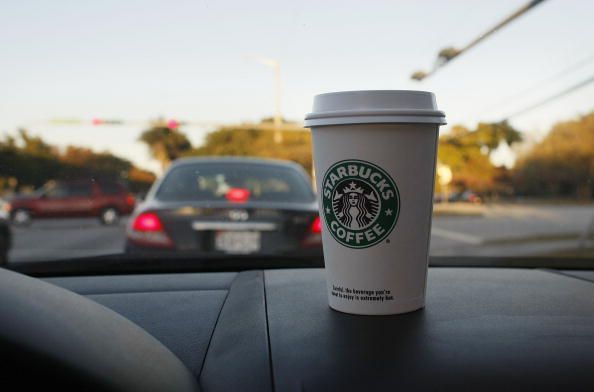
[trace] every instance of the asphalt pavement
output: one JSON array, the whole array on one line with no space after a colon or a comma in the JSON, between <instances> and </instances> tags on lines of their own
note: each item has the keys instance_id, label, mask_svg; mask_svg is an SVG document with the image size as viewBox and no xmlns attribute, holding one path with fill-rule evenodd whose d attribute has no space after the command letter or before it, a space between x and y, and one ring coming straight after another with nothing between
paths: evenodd
<instances>
[{"instance_id":1,"label":"asphalt pavement","mask_svg":"<svg viewBox=\"0 0 594 392\"><path fill-rule=\"evenodd\" d=\"M496 204L475 207L472 214L437 214L433 220L431 243L431 254L442 256L521 256L544 255L568 249L574 249L585 244L590 246L594 245L594 205L551 205ZM126 219L114 226L102 226L97 219L51 219L34 221L31 226L25 228L13 227L13 248L9 255L10 262L21 262L69 258L119 253L124 250Z\"/></svg>"},{"instance_id":2,"label":"asphalt pavement","mask_svg":"<svg viewBox=\"0 0 594 392\"><path fill-rule=\"evenodd\" d=\"M592 246L594 237L594 205L556 205L496 204L480 206L480 214L448 216L435 216L432 224L431 255L442 256L533 256L548 255L556 252L576 249L582 246Z\"/></svg>"},{"instance_id":3,"label":"asphalt pavement","mask_svg":"<svg viewBox=\"0 0 594 392\"><path fill-rule=\"evenodd\" d=\"M34 221L29 227L12 227L13 245L9 255L9 262L20 262L46 260L52 260L120 253L124 251L126 219L121 220L117 225L109 226L102 225L98 219L88 218L77 218L75 219L46 219Z\"/></svg>"}]
</instances>

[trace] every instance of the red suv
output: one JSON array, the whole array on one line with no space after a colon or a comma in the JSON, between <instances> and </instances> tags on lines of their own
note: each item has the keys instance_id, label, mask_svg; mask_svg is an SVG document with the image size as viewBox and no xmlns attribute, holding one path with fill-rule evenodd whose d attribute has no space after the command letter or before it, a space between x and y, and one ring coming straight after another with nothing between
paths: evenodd
<instances>
[{"instance_id":1,"label":"red suv","mask_svg":"<svg viewBox=\"0 0 594 392\"><path fill-rule=\"evenodd\" d=\"M116 181L79 180L81 181L50 181L40 189L32 195L16 197L10 203L9 209L12 222L18 225L29 225L33 218L66 217L98 217L103 224L114 224L118 222L120 216L130 214L135 207L135 198L127 190L124 185Z\"/></svg>"}]
</instances>

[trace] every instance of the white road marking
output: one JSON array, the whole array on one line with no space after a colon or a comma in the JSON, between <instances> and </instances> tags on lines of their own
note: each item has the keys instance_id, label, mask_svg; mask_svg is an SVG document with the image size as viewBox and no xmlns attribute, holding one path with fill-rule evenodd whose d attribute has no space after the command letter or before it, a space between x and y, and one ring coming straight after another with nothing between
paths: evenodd
<instances>
[{"instance_id":1,"label":"white road marking","mask_svg":"<svg viewBox=\"0 0 594 392\"><path fill-rule=\"evenodd\" d=\"M432 235L465 243L470 244L477 245L482 243L483 239L480 237L463 233L453 231L449 230L443 229L433 226L431 231Z\"/></svg>"}]
</instances>

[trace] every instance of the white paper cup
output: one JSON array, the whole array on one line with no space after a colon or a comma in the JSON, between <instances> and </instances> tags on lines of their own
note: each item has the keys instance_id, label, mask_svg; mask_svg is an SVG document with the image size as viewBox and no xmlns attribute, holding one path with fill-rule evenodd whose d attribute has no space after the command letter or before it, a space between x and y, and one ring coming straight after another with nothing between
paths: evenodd
<instances>
[{"instance_id":1,"label":"white paper cup","mask_svg":"<svg viewBox=\"0 0 594 392\"><path fill-rule=\"evenodd\" d=\"M439 125L445 124L445 114L437 109L434 95L428 91L357 91L322 94L315 97L313 111L306 116L305 126L312 129L318 199L323 225L322 235L329 303L332 309L352 314L381 315L409 312L424 307L438 134Z\"/></svg>"}]
</instances>

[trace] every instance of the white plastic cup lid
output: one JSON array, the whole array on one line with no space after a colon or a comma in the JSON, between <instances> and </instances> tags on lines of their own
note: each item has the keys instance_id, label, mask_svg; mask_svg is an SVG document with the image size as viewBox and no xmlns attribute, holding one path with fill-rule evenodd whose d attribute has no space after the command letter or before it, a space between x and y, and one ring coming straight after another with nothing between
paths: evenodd
<instances>
[{"instance_id":1,"label":"white plastic cup lid","mask_svg":"<svg viewBox=\"0 0 594 392\"><path fill-rule=\"evenodd\" d=\"M434 94L426 91L400 90L364 90L360 91L351 91L327 93L315 96L314 100L313 111L305 117L305 127L370 123L424 123L441 125L446 124L444 112L438 110Z\"/></svg>"}]
</instances>

